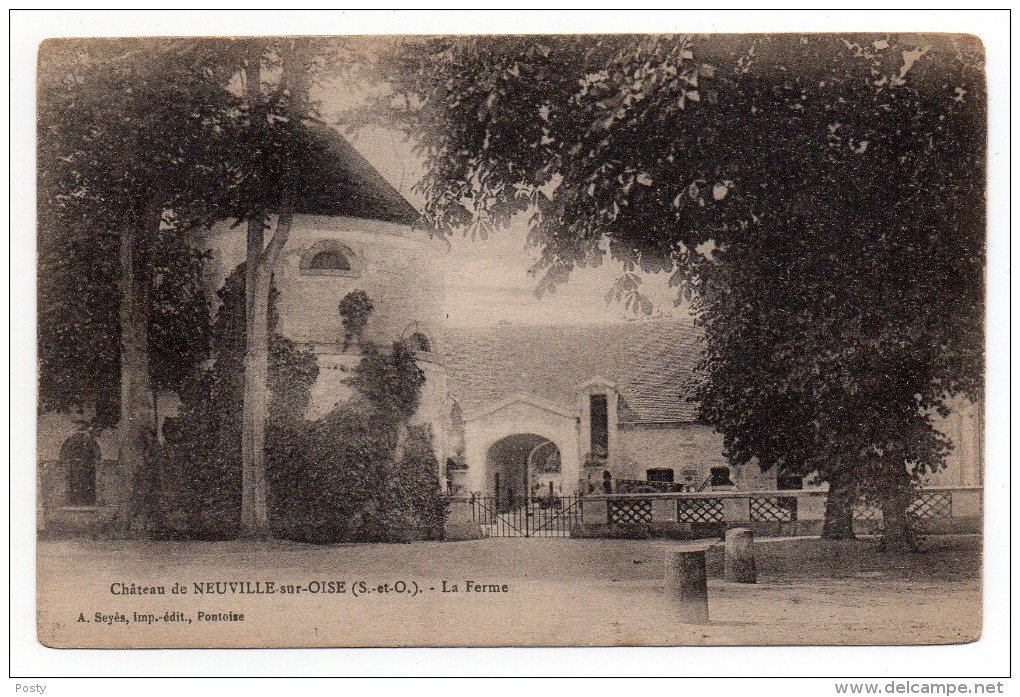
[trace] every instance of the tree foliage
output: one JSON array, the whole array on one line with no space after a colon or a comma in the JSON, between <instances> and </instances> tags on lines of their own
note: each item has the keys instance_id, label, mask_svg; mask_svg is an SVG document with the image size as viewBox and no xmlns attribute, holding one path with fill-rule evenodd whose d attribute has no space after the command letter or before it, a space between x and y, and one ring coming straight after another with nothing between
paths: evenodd
<instances>
[{"instance_id":1,"label":"tree foliage","mask_svg":"<svg viewBox=\"0 0 1020 697\"><path fill-rule=\"evenodd\" d=\"M42 409L95 411L94 425L111 426L119 419L122 318L118 314L126 283L121 266L122 231L130 229L134 271L147 291L141 298L151 340L150 380L154 388L175 389L207 349L207 314L199 281L200 256L190 249L187 233L218 215L216 205L226 190L227 123L237 101L221 85L228 76L213 56L187 41L93 40L48 41L40 51L39 132L39 285L40 405ZM147 207L158 212L154 221L143 220Z\"/></svg>"},{"instance_id":2,"label":"tree foliage","mask_svg":"<svg viewBox=\"0 0 1020 697\"><path fill-rule=\"evenodd\" d=\"M205 539L229 539L237 536L240 512L241 474L240 454L245 334L244 299L244 269L242 265L231 274L218 292L220 304L211 328L211 364L192 373L182 389L179 416L166 418L163 430L165 442L153 464L159 468L160 485L156 488L161 499L153 508L158 512L152 524L156 535ZM270 441L299 443L307 427L304 416L318 372L315 357L275 331L278 318L276 303L278 292L274 289L271 295L270 325L271 329L269 382L272 398L269 404L268 437Z\"/></svg>"},{"instance_id":3,"label":"tree foliage","mask_svg":"<svg viewBox=\"0 0 1020 697\"><path fill-rule=\"evenodd\" d=\"M232 219L241 222L279 208L283 180L302 167L322 167L322 155L305 122L289 118L286 90L270 81L255 100L248 100L234 85L250 56L258 55L270 75L280 71L279 43L252 39L71 39L46 42L40 51L38 137L40 407L44 409L87 411L97 404L96 425L113 426L119 418L122 276L119 233L129 227L134 238L135 272L145 279L150 378L154 388L175 390L208 348L208 308L202 308L200 233L214 221ZM162 213L157 224L147 226L140 214L147 204Z\"/></svg>"},{"instance_id":4,"label":"tree foliage","mask_svg":"<svg viewBox=\"0 0 1020 697\"><path fill-rule=\"evenodd\" d=\"M981 398L983 326L985 94L981 47L973 37L808 35L679 37L618 35L609 37L458 37L406 41L375 64L373 78L384 87L351 124L363 123L367 115L384 113L415 139L428 171L421 183L426 225L444 235L463 225L483 235L521 213L532 215L531 242L541 250L542 291L564 281L575 266L596 265L608 256L624 262L625 274L609 296L644 309L637 270L672 272L679 299L692 300L706 334L706 384L701 396L703 416L723 434L727 457L735 463L756 462L792 474L819 473L834 489L843 484L895 499L901 515L911 480L942 467L949 444L932 423L953 394Z\"/></svg>"},{"instance_id":5,"label":"tree foliage","mask_svg":"<svg viewBox=\"0 0 1020 697\"><path fill-rule=\"evenodd\" d=\"M39 236L38 294L39 410L46 411L93 413L95 426L113 426L119 418L120 360L117 268L116 264L118 239L116 234L101 234L69 228L61 232L59 240L49 235ZM40 209L40 228L52 231L56 229L56 217Z\"/></svg>"}]
</instances>

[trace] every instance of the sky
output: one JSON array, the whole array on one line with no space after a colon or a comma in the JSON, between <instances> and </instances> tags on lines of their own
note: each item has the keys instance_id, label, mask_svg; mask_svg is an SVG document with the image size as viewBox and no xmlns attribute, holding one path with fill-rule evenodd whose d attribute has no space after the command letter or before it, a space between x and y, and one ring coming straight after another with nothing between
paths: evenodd
<instances>
[{"instance_id":1,"label":"sky","mask_svg":"<svg viewBox=\"0 0 1020 697\"><path fill-rule=\"evenodd\" d=\"M526 216L521 216L506 229L498 231L485 240L454 235L446 255L446 313L449 326L491 326L504 322L532 325L592 324L631 321L638 318L619 303L607 304L603 298L614 282L624 272L621 264L607 260L601 267L575 270L568 282L551 294L538 298L534 291L539 279L528 271L537 258L537 252L526 248L528 229ZM424 168L422 163L399 133L381 127L363 131L349 140L405 198L418 208L423 200L412 190ZM656 314L689 316L684 308L674 308L675 291L667 287L668 274L644 274L641 291L654 303ZM327 121L338 106L325 95L320 95Z\"/></svg>"},{"instance_id":2,"label":"sky","mask_svg":"<svg viewBox=\"0 0 1020 697\"><path fill-rule=\"evenodd\" d=\"M526 216L522 216L507 229L499 231L485 241L453 236L446 257L446 313L450 326L483 326L506 322L518 324L583 324L627 321L636 319L634 314L618 303L607 304L603 298L624 271L621 264L608 260L599 268L575 270L570 279L553 294L539 299L534 292L539 279L527 272L537 258L536 251L526 249L527 227ZM425 168L413 151L410 144L396 131L381 126L361 131L348 139L403 196L420 209L423 201L412 189ZM674 307L676 292L667 286L668 274L643 274L641 293L653 303L655 314L690 318L688 306ZM343 110L360 102L361 94L349 84L339 81L321 86L312 97L320 101L326 122L335 123ZM923 51L904 54L904 74Z\"/></svg>"}]
</instances>

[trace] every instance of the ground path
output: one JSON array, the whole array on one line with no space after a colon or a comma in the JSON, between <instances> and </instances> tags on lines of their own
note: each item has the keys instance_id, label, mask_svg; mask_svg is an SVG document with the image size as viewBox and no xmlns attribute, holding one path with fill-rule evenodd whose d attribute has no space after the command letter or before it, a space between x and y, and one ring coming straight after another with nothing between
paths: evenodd
<instances>
[{"instance_id":1,"label":"ground path","mask_svg":"<svg viewBox=\"0 0 1020 697\"><path fill-rule=\"evenodd\" d=\"M750 586L722 582L722 547L709 550L710 625L684 625L673 620L661 580L664 540L501 539L438 543L315 546L281 541L186 543L119 541L40 541L38 551L40 639L49 645L141 647L180 646L607 645L876 644L957 643L976 639L981 627L980 537L929 538L926 552L899 557L878 553L873 540L833 543L811 539L759 541L757 559L760 583ZM299 595L194 594L194 583L254 581L303 587ZM163 586L167 595L119 595L111 593L111 585ZM161 619L154 624L95 621L96 612L104 616L153 614ZM198 621L197 612L244 614L244 621ZM345 583L344 593L309 593L308 589L329 581ZM468 592L466 582L509 588L507 593ZM179 612L192 622L164 622L167 613ZM177 580L190 589L187 595L173 595L170 590ZM392 592L399 581L419 594ZM353 595L356 588L374 590ZM390 583L391 592L377 592Z\"/></svg>"}]
</instances>

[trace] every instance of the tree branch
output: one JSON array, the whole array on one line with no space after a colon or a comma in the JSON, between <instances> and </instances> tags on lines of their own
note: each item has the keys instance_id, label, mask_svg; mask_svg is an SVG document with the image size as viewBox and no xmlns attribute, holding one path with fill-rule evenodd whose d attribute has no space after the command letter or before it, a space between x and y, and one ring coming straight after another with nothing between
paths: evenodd
<instances>
[{"instance_id":1,"label":"tree branch","mask_svg":"<svg viewBox=\"0 0 1020 697\"><path fill-rule=\"evenodd\" d=\"M294 193L292 188L288 186L281 194L280 212L275 231L259 259L260 267L264 269L274 269L287 241L292 227L294 211Z\"/></svg>"}]
</instances>

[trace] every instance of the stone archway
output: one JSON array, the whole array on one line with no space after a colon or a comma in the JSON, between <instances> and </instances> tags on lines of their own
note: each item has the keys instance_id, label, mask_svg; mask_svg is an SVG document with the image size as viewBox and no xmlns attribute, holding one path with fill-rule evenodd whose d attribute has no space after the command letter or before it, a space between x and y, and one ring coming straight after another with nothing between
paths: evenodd
<instances>
[{"instance_id":1,"label":"stone archway","mask_svg":"<svg viewBox=\"0 0 1020 697\"><path fill-rule=\"evenodd\" d=\"M502 437L490 445L486 452L486 487L496 498L499 510L512 510L526 504L530 497L543 494L546 486L552 481L554 492L562 492L560 448L551 438L534 433L516 433Z\"/></svg>"},{"instance_id":2,"label":"stone archway","mask_svg":"<svg viewBox=\"0 0 1020 697\"><path fill-rule=\"evenodd\" d=\"M578 489L581 468L578 443L578 418L577 413L524 393L514 395L464 417L465 435L465 457L468 468L465 479L467 490L490 496L494 495L494 475L497 470L498 456L502 454L499 449L490 456L490 449L504 439L520 436L530 436L529 450L539 444L541 440L552 441L559 450L561 461L560 483L553 487L567 496ZM524 473L522 464L509 470L512 481L517 482L513 489L519 492ZM504 478L501 472L501 491ZM509 446L512 440L503 445Z\"/></svg>"}]
</instances>

